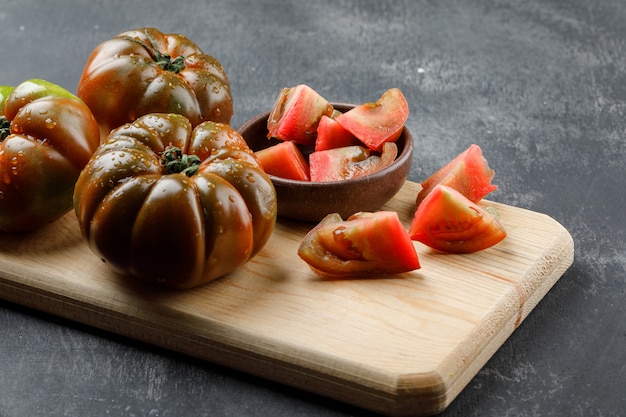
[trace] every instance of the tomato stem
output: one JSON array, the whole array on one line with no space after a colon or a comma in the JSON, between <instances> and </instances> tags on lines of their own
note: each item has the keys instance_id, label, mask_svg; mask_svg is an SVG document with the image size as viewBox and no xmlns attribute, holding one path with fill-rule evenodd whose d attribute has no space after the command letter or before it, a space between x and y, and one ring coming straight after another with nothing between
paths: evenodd
<instances>
[{"instance_id":1,"label":"tomato stem","mask_svg":"<svg viewBox=\"0 0 626 417\"><path fill-rule=\"evenodd\" d=\"M171 147L166 148L161 157L161 163L165 168L167 174L182 173L190 177L198 171L201 161L199 157L195 155L185 155L180 148L171 146Z\"/></svg>"},{"instance_id":2,"label":"tomato stem","mask_svg":"<svg viewBox=\"0 0 626 417\"><path fill-rule=\"evenodd\" d=\"M11 123L7 120L5 116L0 116L0 142L4 140L10 133L10 127Z\"/></svg>"},{"instance_id":3,"label":"tomato stem","mask_svg":"<svg viewBox=\"0 0 626 417\"><path fill-rule=\"evenodd\" d=\"M185 56L179 56L172 60L172 58L169 54L161 52L156 42L152 36L146 32L146 36L150 42L150 45L138 39L129 37L128 40L138 43L148 51L155 62L158 65L164 70L173 72L176 74L180 73L185 67Z\"/></svg>"}]
</instances>

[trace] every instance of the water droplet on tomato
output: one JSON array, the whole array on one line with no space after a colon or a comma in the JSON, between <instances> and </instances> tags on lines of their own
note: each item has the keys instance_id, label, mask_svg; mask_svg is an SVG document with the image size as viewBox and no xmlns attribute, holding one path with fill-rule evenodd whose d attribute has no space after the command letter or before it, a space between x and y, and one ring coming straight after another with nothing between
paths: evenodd
<instances>
[{"instance_id":1,"label":"water droplet on tomato","mask_svg":"<svg viewBox=\"0 0 626 417\"><path fill-rule=\"evenodd\" d=\"M47 118L44 122L45 127L49 129L53 129L57 124L57 122L50 118Z\"/></svg>"}]
</instances>

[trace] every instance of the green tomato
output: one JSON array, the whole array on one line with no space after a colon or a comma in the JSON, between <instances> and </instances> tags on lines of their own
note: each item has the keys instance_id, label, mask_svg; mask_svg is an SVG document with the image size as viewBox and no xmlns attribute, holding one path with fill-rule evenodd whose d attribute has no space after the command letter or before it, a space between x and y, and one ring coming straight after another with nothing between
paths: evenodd
<instances>
[{"instance_id":1,"label":"green tomato","mask_svg":"<svg viewBox=\"0 0 626 417\"><path fill-rule=\"evenodd\" d=\"M0 85L0 231L19 232L34 230L59 218L72 209L73 188L79 174L99 144L99 132L97 123L90 110L79 98L61 87L44 80L35 79L24 82L15 87Z\"/></svg>"}]
</instances>

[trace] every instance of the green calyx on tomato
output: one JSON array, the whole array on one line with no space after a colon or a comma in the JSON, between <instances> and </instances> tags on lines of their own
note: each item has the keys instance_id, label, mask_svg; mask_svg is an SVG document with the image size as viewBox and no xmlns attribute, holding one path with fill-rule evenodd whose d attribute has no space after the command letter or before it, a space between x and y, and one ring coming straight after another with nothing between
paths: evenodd
<instances>
[{"instance_id":1,"label":"green calyx on tomato","mask_svg":"<svg viewBox=\"0 0 626 417\"><path fill-rule=\"evenodd\" d=\"M99 144L100 137L97 123L90 110L80 99L62 87L41 79L31 79L23 82L15 87L0 86L0 196L0 230L7 232L22 232L34 230L58 219L72 208L72 193L77 177Z\"/></svg>"},{"instance_id":2,"label":"green calyx on tomato","mask_svg":"<svg viewBox=\"0 0 626 417\"><path fill-rule=\"evenodd\" d=\"M183 55L177 57L173 60L169 54L161 52L157 43L147 30L146 35L149 41L150 45L139 39L128 37L127 39L133 42L136 42L146 49L150 54L155 62L155 64L162 68L163 70L172 72L178 75L185 67L185 56Z\"/></svg>"},{"instance_id":3,"label":"green calyx on tomato","mask_svg":"<svg viewBox=\"0 0 626 417\"><path fill-rule=\"evenodd\" d=\"M0 116L0 142L4 140L10 133L10 122L4 116Z\"/></svg>"},{"instance_id":4,"label":"green calyx on tomato","mask_svg":"<svg viewBox=\"0 0 626 417\"><path fill-rule=\"evenodd\" d=\"M194 155L189 155L183 154L181 149L174 146L169 146L162 154L161 159L161 163L165 168L166 174L181 173L189 177L195 174L198 170L201 163L202 162L198 156Z\"/></svg>"},{"instance_id":5,"label":"green calyx on tomato","mask_svg":"<svg viewBox=\"0 0 626 417\"><path fill-rule=\"evenodd\" d=\"M262 169L241 135L227 124L204 122L194 127L188 119L179 114L152 113L113 130L94 154L76 182L74 194L74 208L83 237L93 252L107 263L111 269L121 274L169 288L182 289L196 287L233 271L257 254L269 239L276 221L277 209L276 193L269 177Z\"/></svg>"}]
</instances>

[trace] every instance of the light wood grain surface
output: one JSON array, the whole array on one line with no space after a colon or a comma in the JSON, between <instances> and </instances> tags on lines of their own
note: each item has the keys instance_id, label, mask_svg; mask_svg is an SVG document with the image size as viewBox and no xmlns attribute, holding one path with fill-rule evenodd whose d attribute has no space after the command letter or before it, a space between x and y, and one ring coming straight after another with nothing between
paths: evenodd
<instances>
[{"instance_id":1,"label":"light wood grain surface","mask_svg":"<svg viewBox=\"0 0 626 417\"><path fill-rule=\"evenodd\" d=\"M416 242L422 268L411 273L371 279L322 280L296 254L298 246L311 225L280 221L266 247L251 261L233 273L202 287L187 291L169 291L138 284L114 274L83 244L73 212L37 233L22 236L0 235L0 297L5 299L86 324L274 380L392 416L433 415L445 409L573 262L574 247L571 236L557 221L543 214L492 202L484 202L498 209L509 236L495 247L469 255L448 255L435 252ZM383 209L396 210L408 229L419 185L409 182Z\"/></svg>"}]
</instances>

